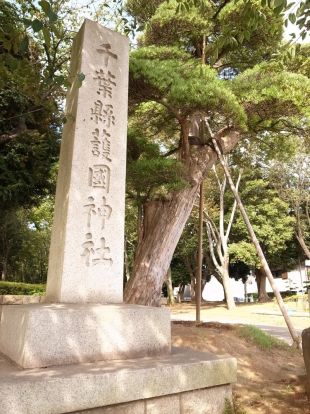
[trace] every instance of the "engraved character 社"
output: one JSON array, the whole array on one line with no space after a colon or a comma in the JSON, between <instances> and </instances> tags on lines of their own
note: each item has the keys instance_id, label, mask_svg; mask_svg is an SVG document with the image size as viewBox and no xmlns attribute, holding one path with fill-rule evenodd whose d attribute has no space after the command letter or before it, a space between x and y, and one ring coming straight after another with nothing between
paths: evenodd
<instances>
[{"instance_id":1,"label":"engraved character \u793e","mask_svg":"<svg viewBox=\"0 0 310 414\"><path fill-rule=\"evenodd\" d=\"M90 256L95 254L94 245L93 241L92 240L92 234L90 233L86 233L85 238L86 236L86 240L82 245L83 251L81 254L81 256L85 257L85 262L86 266L89 266L90 264Z\"/></svg>"},{"instance_id":2,"label":"engraved character \u793e","mask_svg":"<svg viewBox=\"0 0 310 414\"><path fill-rule=\"evenodd\" d=\"M97 71L96 72L96 77L93 78L98 81L98 87L97 94L102 94L104 98L108 98L106 97L112 98L112 87L117 85L114 81L115 80L115 76L109 71L106 72L101 69Z\"/></svg>"},{"instance_id":3,"label":"engraved character \u793e","mask_svg":"<svg viewBox=\"0 0 310 414\"><path fill-rule=\"evenodd\" d=\"M100 238L101 246L100 248L96 248L96 253L97 251L98 256L92 259L93 264L95 265L100 263L104 263L108 262L111 266L113 263L113 261L111 257L108 257L110 252L110 248L108 247L106 247L106 242L104 237Z\"/></svg>"},{"instance_id":4,"label":"engraved character \u793e","mask_svg":"<svg viewBox=\"0 0 310 414\"><path fill-rule=\"evenodd\" d=\"M94 165L93 167L89 167L89 175L88 179L89 183L89 186L94 187L100 187L104 189L107 193L109 192L110 180L110 169L108 166L104 165Z\"/></svg>"},{"instance_id":5,"label":"engraved character \u793e","mask_svg":"<svg viewBox=\"0 0 310 414\"><path fill-rule=\"evenodd\" d=\"M114 59L115 60L117 60L118 56L111 51L111 46L109 43L105 43L100 45L100 49L97 49L97 52L104 55L104 62L105 66L108 66L109 61L110 57Z\"/></svg>"}]
</instances>

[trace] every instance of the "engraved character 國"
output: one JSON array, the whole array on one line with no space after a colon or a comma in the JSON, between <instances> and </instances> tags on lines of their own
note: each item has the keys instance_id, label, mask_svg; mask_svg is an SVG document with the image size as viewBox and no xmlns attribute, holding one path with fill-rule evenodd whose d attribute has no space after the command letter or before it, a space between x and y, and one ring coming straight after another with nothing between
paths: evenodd
<instances>
[{"instance_id":1,"label":"engraved character \u570b","mask_svg":"<svg viewBox=\"0 0 310 414\"><path fill-rule=\"evenodd\" d=\"M105 98L107 97L112 98L112 87L117 85L116 84L113 80L115 79L115 76L109 71L106 72L101 69L98 71L96 71L96 77L93 78L98 81L99 87L97 91L98 96L102 93L103 97Z\"/></svg>"},{"instance_id":2,"label":"engraved character \u570b","mask_svg":"<svg viewBox=\"0 0 310 414\"><path fill-rule=\"evenodd\" d=\"M107 193L109 192L110 180L110 169L108 166L104 165L94 165L93 167L89 167L89 175L88 179L89 183L89 186L94 187L99 187L104 189Z\"/></svg>"},{"instance_id":3,"label":"engraved character \u570b","mask_svg":"<svg viewBox=\"0 0 310 414\"><path fill-rule=\"evenodd\" d=\"M96 207L94 203L94 197L90 196L88 198L89 203L84 205L84 209L87 211L85 212L87 215L87 227L91 227L91 219L92 215L96 215L97 214Z\"/></svg>"},{"instance_id":4,"label":"engraved character \u570b","mask_svg":"<svg viewBox=\"0 0 310 414\"><path fill-rule=\"evenodd\" d=\"M109 60L110 57L116 60L118 59L117 55L112 52L111 50L111 46L109 43L105 43L100 45L100 49L97 49L97 52L104 55L104 62L105 66L108 66Z\"/></svg>"},{"instance_id":5,"label":"engraved character \u570b","mask_svg":"<svg viewBox=\"0 0 310 414\"><path fill-rule=\"evenodd\" d=\"M105 263L108 262L111 266L113 263L113 261L111 257L106 257L108 256L110 252L110 248L108 247L106 247L106 242L104 237L103 236L100 240L101 243L101 247L95 249L98 255L98 257L93 258L92 261L94 265L101 263Z\"/></svg>"},{"instance_id":6,"label":"engraved character \u570b","mask_svg":"<svg viewBox=\"0 0 310 414\"><path fill-rule=\"evenodd\" d=\"M101 206L101 207L98 208L98 213L102 218L102 222L101 229L104 229L106 220L107 220L111 217L112 209L106 202L106 198L103 196L102 198L103 202Z\"/></svg>"},{"instance_id":7,"label":"engraved character \u570b","mask_svg":"<svg viewBox=\"0 0 310 414\"><path fill-rule=\"evenodd\" d=\"M92 234L87 232L85 236L86 240L82 245L83 251L81 254L81 256L85 257L85 262L86 266L90 266L90 256L95 254L94 245L93 241L92 240Z\"/></svg>"},{"instance_id":8,"label":"engraved character \u570b","mask_svg":"<svg viewBox=\"0 0 310 414\"><path fill-rule=\"evenodd\" d=\"M100 148L99 150L100 145L99 134L99 129L97 128L92 132L93 138L91 141L92 147L92 154L97 157L99 157L100 153Z\"/></svg>"}]
</instances>

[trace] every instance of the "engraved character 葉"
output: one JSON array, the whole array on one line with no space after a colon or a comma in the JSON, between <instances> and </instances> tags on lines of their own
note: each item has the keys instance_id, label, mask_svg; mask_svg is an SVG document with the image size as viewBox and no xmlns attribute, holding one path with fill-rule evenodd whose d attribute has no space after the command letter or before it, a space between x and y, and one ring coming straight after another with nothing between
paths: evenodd
<instances>
[{"instance_id":1,"label":"engraved character \u8449","mask_svg":"<svg viewBox=\"0 0 310 414\"><path fill-rule=\"evenodd\" d=\"M117 85L116 84L113 80L115 79L115 76L109 71L106 72L101 69L98 71L96 71L96 77L93 78L98 81L98 85L99 87L97 91L97 94L102 94L104 98L108 98L106 97L112 98L112 87Z\"/></svg>"},{"instance_id":2,"label":"engraved character \u8449","mask_svg":"<svg viewBox=\"0 0 310 414\"><path fill-rule=\"evenodd\" d=\"M101 247L95 249L98 255L98 256L92 259L93 264L95 265L101 263L106 263L108 262L111 266L113 263L113 261L111 257L108 257L110 252L110 248L108 247L106 247L106 242L104 237L103 237L100 239L101 243Z\"/></svg>"},{"instance_id":3,"label":"engraved character \u8449","mask_svg":"<svg viewBox=\"0 0 310 414\"><path fill-rule=\"evenodd\" d=\"M94 165L93 167L89 167L89 175L88 179L89 183L89 186L94 187L99 187L104 189L107 193L109 192L110 180L110 169L108 166L104 165Z\"/></svg>"},{"instance_id":4,"label":"engraved character \u8449","mask_svg":"<svg viewBox=\"0 0 310 414\"><path fill-rule=\"evenodd\" d=\"M85 238L86 236L86 240L82 245L83 251L81 254L81 256L85 257L85 262L86 266L90 266L91 261L90 260L90 256L95 254L94 244L92 240L92 234L90 233L86 233Z\"/></svg>"},{"instance_id":5,"label":"engraved character \u8449","mask_svg":"<svg viewBox=\"0 0 310 414\"><path fill-rule=\"evenodd\" d=\"M105 223L110 217L112 212L112 208L106 202L106 198L104 197L102 197L103 201L102 205L99 207L98 208L98 213L102 218L102 222L101 229L104 229L105 227Z\"/></svg>"},{"instance_id":6,"label":"engraved character \u8449","mask_svg":"<svg viewBox=\"0 0 310 414\"><path fill-rule=\"evenodd\" d=\"M111 51L111 46L109 43L105 43L100 45L100 49L97 49L97 52L104 55L104 62L105 66L108 66L110 57L116 60L118 59L117 55L112 52Z\"/></svg>"}]
</instances>

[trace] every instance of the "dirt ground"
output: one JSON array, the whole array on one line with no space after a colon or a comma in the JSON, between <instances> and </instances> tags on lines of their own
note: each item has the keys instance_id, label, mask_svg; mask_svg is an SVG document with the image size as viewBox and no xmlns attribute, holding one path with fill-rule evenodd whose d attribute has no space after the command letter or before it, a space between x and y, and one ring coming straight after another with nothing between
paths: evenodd
<instances>
[{"instance_id":1,"label":"dirt ground","mask_svg":"<svg viewBox=\"0 0 310 414\"><path fill-rule=\"evenodd\" d=\"M237 383L233 386L236 404L240 406L239 414L310 414L310 402L307 398L305 391L305 370L302 355L293 349L273 349L269 351L264 351L250 341L240 337L237 332L238 327L234 325L215 323L205 323L198 327L192 322L176 322L172 323L173 346L187 347L202 351L208 351L220 355L227 354L236 358L238 362L238 376Z\"/></svg>"}]
</instances>

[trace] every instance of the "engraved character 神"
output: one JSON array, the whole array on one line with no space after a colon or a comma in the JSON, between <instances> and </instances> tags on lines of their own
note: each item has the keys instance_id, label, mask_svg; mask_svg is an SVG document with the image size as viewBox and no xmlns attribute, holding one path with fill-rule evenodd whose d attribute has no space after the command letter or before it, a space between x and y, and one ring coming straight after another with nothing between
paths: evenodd
<instances>
[{"instance_id":1,"label":"engraved character \u795e","mask_svg":"<svg viewBox=\"0 0 310 414\"><path fill-rule=\"evenodd\" d=\"M96 215L97 214L96 207L94 203L94 197L90 196L88 198L89 204L85 204L84 207L86 211L87 217L87 227L91 227L91 219L92 215Z\"/></svg>"},{"instance_id":2,"label":"engraved character \u795e","mask_svg":"<svg viewBox=\"0 0 310 414\"><path fill-rule=\"evenodd\" d=\"M96 77L93 78L98 81L99 87L97 91L97 94L102 94L105 99L107 97L112 98L112 86L116 86L116 84L113 80L115 79L115 76L109 71L106 72L101 69L98 71L96 71Z\"/></svg>"},{"instance_id":3,"label":"engraved character \u795e","mask_svg":"<svg viewBox=\"0 0 310 414\"><path fill-rule=\"evenodd\" d=\"M106 202L106 198L104 197L102 197L103 202L101 207L98 208L98 213L102 218L102 222L101 229L104 229L105 227L105 221L109 219L111 215L112 211L112 208Z\"/></svg>"},{"instance_id":4,"label":"engraved character \u795e","mask_svg":"<svg viewBox=\"0 0 310 414\"><path fill-rule=\"evenodd\" d=\"M86 240L82 245L83 251L81 254L81 256L85 257L85 262L86 266L89 266L90 264L90 256L95 254L94 245L93 241L92 240L92 234L90 233L86 233L85 238L86 236Z\"/></svg>"}]
</instances>

